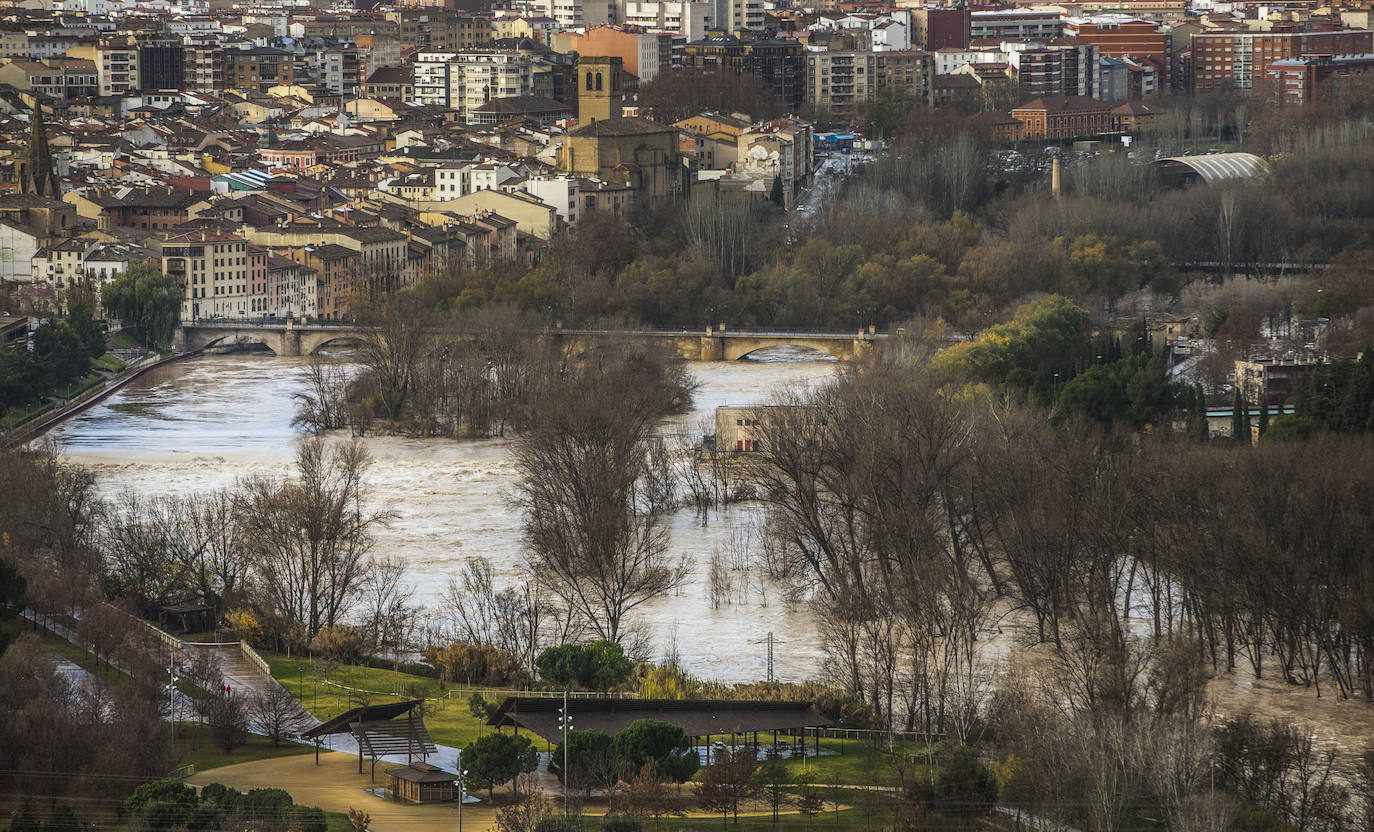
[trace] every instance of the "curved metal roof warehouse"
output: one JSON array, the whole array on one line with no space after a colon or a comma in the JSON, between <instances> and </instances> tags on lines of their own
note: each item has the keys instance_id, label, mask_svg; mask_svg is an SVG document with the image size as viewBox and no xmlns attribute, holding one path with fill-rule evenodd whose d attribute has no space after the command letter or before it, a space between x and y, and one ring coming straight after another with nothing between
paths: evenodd
<instances>
[{"instance_id":1,"label":"curved metal roof warehouse","mask_svg":"<svg viewBox=\"0 0 1374 832\"><path fill-rule=\"evenodd\" d=\"M1234 152L1193 156L1171 157L1159 160L1155 164L1160 166L1167 182L1174 184L1187 184L1200 179L1209 184L1216 182L1268 176L1271 172L1269 164L1263 159L1251 153Z\"/></svg>"}]
</instances>

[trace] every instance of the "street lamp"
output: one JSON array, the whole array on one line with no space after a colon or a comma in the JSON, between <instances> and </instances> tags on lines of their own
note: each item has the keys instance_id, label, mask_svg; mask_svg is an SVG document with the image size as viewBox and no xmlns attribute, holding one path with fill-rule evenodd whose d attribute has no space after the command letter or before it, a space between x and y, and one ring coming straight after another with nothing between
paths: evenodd
<instances>
[{"instance_id":1,"label":"street lamp","mask_svg":"<svg viewBox=\"0 0 1374 832\"><path fill-rule=\"evenodd\" d=\"M563 750L563 777L564 811L565 818L568 813L568 793L570 782L570 773L568 769L568 732L573 729L572 718L568 706L568 693L565 689L563 707L559 709L558 723L561 730Z\"/></svg>"},{"instance_id":2,"label":"street lamp","mask_svg":"<svg viewBox=\"0 0 1374 832\"><path fill-rule=\"evenodd\" d=\"M457 750L457 761L456 765L457 775L456 780L458 788L458 832L462 832L462 812L465 794L464 793L464 780L468 773L462 766L461 760L462 750L461 748Z\"/></svg>"},{"instance_id":3,"label":"street lamp","mask_svg":"<svg viewBox=\"0 0 1374 832\"><path fill-rule=\"evenodd\" d=\"M174 745L175 740L176 716L176 686L180 680L176 673L174 664L169 664L168 668L169 682L165 689L168 695L169 709L169 719L171 738Z\"/></svg>"}]
</instances>

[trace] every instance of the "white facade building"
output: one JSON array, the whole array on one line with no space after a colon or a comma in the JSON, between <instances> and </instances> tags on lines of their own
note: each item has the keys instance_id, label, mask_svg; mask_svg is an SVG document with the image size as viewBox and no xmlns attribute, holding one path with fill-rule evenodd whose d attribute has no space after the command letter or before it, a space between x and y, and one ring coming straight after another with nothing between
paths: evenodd
<instances>
[{"instance_id":1,"label":"white facade building","mask_svg":"<svg viewBox=\"0 0 1374 832\"><path fill-rule=\"evenodd\" d=\"M623 5L623 17L625 23L643 27L652 31L666 31L683 35L688 42L704 39L710 31L714 4L705 0L645 0L641 2L627 0Z\"/></svg>"}]
</instances>

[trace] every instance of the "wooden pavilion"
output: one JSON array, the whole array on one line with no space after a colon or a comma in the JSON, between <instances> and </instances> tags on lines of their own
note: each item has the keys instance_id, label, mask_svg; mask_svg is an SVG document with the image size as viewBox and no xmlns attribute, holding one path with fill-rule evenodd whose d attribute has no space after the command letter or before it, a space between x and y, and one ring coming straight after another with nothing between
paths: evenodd
<instances>
[{"instance_id":1,"label":"wooden pavilion","mask_svg":"<svg viewBox=\"0 0 1374 832\"><path fill-rule=\"evenodd\" d=\"M416 756L422 759L437 752L437 748L424 726L419 712L424 700L409 700L400 702L354 708L302 733L303 738L314 741L316 749L316 764L318 765L321 739L326 736L350 733L357 741L359 773L362 773L364 754L371 758L374 780L376 763L379 757L404 754L410 764Z\"/></svg>"},{"instance_id":2,"label":"wooden pavilion","mask_svg":"<svg viewBox=\"0 0 1374 832\"><path fill-rule=\"evenodd\" d=\"M746 745L760 746L760 735L770 735L775 747L783 737L790 738L789 747L798 749L802 757L806 756L807 732L834 724L815 710L812 702L749 700L676 700L597 697L569 699L569 706L575 730L597 730L612 736L639 719L656 720L679 727L693 744L706 746L708 763L713 739L728 741L729 746ZM522 727L553 744L562 739L559 718L564 699L549 697L507 697L489 718L487 724L494 727L512 726L517 734ZM819 737L816 733L815 753L819 753Z\"/></svg>"}]
</instances>

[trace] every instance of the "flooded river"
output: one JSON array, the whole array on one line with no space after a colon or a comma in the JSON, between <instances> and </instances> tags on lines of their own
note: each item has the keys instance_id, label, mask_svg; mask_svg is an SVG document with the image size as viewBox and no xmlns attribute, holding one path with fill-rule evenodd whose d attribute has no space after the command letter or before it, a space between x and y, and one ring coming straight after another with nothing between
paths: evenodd
<instances>
[{"instance_id":1,"label":"flooded river","mask_svg":"<svg viewBox=\"0 0 1374 832\"><path fill-rule=\"evenodd\" d=\"M205 356L154 371L97 406L57 428L50 434L68 458L95 471L102 493L112 498L129 491L147 494L192 493L231 485L238 477L257 472L285 473L290 470L297 433L291 426L294 393L301 388L307 360L259 354ZM366 440L375 460L368 478L374 494L396 512L398 518L378 535L378 553L394 552L407 563L418 603L432 607L449 576L455 574L465 557L490 557L502 581L518 581L522 559L519 513L510 506L516 475L508 440L465 442L378 437ZM787 605L773 588L756 583L739 602L712 609L706 567L713 551L728 551L747 538L759 515L745 506L715 514L704 524L691 510L678 513L672 524L672 548L693 566L693 575L677 594L642 606L638 625L651 635L655 651L662 652L674 640L684 666L701 678L725 681L753 681L766 677L766 646L759 643L770 630L777 636L775 675L784 682L815 677L821 657L809 611ZM780 389L816 384L834 374L837 364L782 351L769 360L688 364L700 385L693 412L677 418L668 430L705 425L718 405L758 404Z\"/></svg>"}]
</instances>

